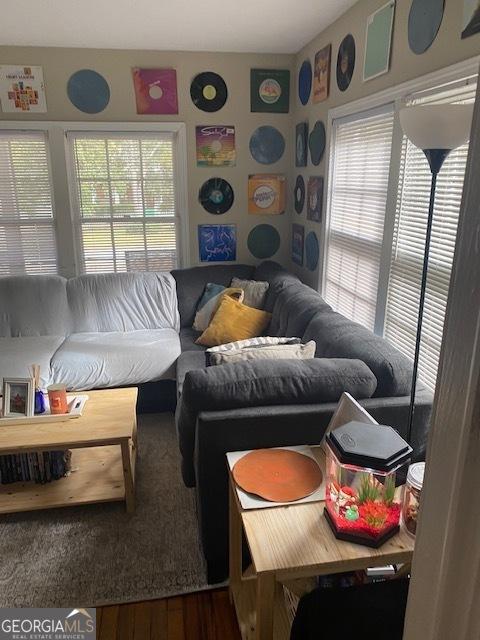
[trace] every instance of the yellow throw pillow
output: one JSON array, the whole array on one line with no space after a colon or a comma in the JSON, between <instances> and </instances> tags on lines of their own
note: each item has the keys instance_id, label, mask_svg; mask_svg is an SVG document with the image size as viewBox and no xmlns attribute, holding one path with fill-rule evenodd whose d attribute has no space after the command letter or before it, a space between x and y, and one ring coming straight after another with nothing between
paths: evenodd
<instances>
[{"instance_id":1,"label":"yellow throw pillow","mask_svg":"<svg viewBox=\"0 0 480 640\"><path fill-rule=\"evenodd\" d=\"M242 304L244 300L244 290L240 288L229 287L224 290L218 297L218 299L215 305L212 313L210 317L209 324L218 310L222 301L225 297L229 297L234 300L236 300Z\"/></svg>"},{"instance_id":2,"label":"yellow throw pillow","mask_svg":"<svg viewBox=\"0 0 480 640\"><path fill-rule=\"evenodd\" d=\"M259 336L266 328L270 322L271 318L270 313L249 307L227 296L225 296L222 301L210 324L197 340L197 344L205 345L209 347Z\"/></svg>"}]
</instances>

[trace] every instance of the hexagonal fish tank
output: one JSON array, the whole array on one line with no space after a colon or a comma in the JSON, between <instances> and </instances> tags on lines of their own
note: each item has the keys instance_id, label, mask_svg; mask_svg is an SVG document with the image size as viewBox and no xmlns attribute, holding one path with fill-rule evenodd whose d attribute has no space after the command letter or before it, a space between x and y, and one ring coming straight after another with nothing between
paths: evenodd
<instances>
[{"instance_id":1,"label":"hexagonal fish tank","mask_svg":"<svg viewBox=\"0 0 480 640\"><path fill-rule=\"evenodd\" d=\"M325 515L334 534L338 539L354 542L371 547L378 547L398 532L401 512L401 491L396 486L396 478L398 469L409 461L413 449L392 427L351 422L334 430L326 436L327 450L326 465L327 477Z\"/></svg>"}]
</instances>

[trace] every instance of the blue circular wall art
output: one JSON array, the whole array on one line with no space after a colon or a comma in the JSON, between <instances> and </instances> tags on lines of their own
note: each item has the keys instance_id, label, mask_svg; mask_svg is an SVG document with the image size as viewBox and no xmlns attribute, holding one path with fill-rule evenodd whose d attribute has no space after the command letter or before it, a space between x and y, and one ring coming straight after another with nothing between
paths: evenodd
<instances>
[{"instance_id":1,"label":"blue circular wall art","mask_svg":"<svg viewBox=\"0 0 480 640\"><path fill-rule=\"evenodd\" d=\"M282 156L285 149L285 140L282 134L275 127L269 126L260 126L252 134L249 145L251 155L256 161L262 164L271 164L277 162Z\"/></svg>"},{"instance_id":2,"label":"blue circular wall art","mask_svg":"<svg viewBox=\"0 0 480 640\"><path fill-rule=\"evenodd\" d=\"M84 113L95 114L104 110L108 104L110 99L110 89L108 84L104 77L95 71L88 69L76 71L70 78L67 85L67 93L70 100L75 107Z\"/></svg>"},{"instance_id":3,"label":"blue circular wall art","mask_svg":"<svg viewBox=\"0 0 480 640\"><path fill-rule=\"evenodd\" d=\"M305 60L302 64L299 72L298 83L298 90L299 98L303 106L307 104L310 96L312 85L312 68L311 64L309 60Z\"/></svg>"},{"instance_id":4,"label":"blue circular wall art","mask_svg":"<svg viewBox=\"0 0 480 640\"><path fill-rule=\"evenodd\" d=\"M315 232L312 231L307 234L305 241L305 259L307 268L311 271L315 271L317 267L319 258L319 245L317 236Z\"/></svg>"},{"instance_id":5,"label":"blue circular wall art","mask_svg":"<svg viewBox=\"0 0 480 640\"><path fill-rule=\"evenodd\" d=\"M320 120L315 123L314 127L311 132L309 138L309 145L311 160L313 165L317 166L320 162L323 156L325 150L326 138L325 126Z\"/></svg>"},{"instance_id":6,"label":"blue circular wall art","mask_svg":"<svg viewBox=\"0 0 480 640\"><path fill-rule=\"evenodd\" d=\"M408 38L410 47L413 52L417 54L422 54L429 48L435 39L441 24L444 12L444 8L445 0L413 0L410 9L408 23Z\"/></svg>"},{"instance_id":7,"label":"blue circular wall art","mask_svg":"<svg viewBox=\"0 0 480 640\"><path fill-rule=\"evenodd\" d=\"M259 224L250 231L247 242L247 245L250 252L255 258L262 259L267 259L272 257L278 250L280 246L280 236L276 228L268 224Z\"/></svg>"}]
</instances>

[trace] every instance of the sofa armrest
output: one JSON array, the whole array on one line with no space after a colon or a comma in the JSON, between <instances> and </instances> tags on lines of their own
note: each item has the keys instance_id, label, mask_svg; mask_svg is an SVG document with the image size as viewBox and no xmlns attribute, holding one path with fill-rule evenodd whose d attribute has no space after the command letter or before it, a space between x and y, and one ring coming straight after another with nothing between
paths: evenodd
<instances>
[{"instance_id":1,"label":"sofa armrest","mask_svg":"<svg viewBox=\"0 0 480 640\"><path fill-rule=\"evenodd\" d=\"M216 411L277 405L290 405L336 402L345 390L357 399L372 397L376 387L376 378L365 364L359 360L337 359L315 359L308 360L262 360L215 366L188 372L185 377L181 397L177 406L176 423L180 449L182 456L182 472L187 486L193 486L195 482L193 464L196 419L200 411Z\"/></svg>"}]
</instances>

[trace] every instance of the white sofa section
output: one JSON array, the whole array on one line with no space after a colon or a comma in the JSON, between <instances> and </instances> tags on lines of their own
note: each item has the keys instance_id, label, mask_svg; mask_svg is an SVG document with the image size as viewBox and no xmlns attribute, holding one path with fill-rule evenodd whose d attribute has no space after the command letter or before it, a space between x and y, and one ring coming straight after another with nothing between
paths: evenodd
<instances>
[{"instance_id":1,"label":"white sofa section","mask_svg":"<svg viewBox=\"0 0 480 640\"><path fill-rule=\"evenodd\" d=\"M68 280L54 276L0 277L0 377L27 377L29 364L36 363L41 365L43 386L56 382L65 383L69 389L86 390L94 388L122 386L175 377L175 364L181 350L179 337L180 321L178 312L175 280L169 273L90 274Z\"/></svg>"}]
</instances>

